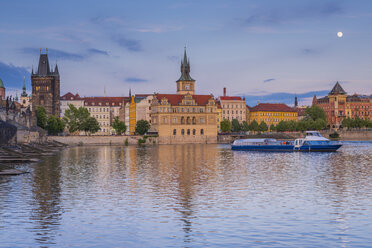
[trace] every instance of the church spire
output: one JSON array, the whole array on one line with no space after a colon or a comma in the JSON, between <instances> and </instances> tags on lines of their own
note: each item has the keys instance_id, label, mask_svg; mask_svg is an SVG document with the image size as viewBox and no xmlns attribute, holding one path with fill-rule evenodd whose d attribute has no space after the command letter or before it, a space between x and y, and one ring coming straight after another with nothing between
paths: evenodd
<instances>
[{"instance_id":1,"label":"church spire","mask_svg":"<svg viewBox=\"0 0 372 248\"><path fill-rule=\"evenodd\" d=\"M181 62L181 77L176 81L195 81L195 80L191 78L190 73L190 62L187 57L186 48L185 46L184 51L184 57L182 61Z\"/></svg>"},{"instance_id":2,"label":"church spire","mask_svg":"<svg viewBox=\"0 0 372 248\"><path fill-rule=\"evenodd\" d=\"M295 101L294 106L297 107L298 107L298 102L297 95L295 95Z\"/></svg>"}]
</instances>

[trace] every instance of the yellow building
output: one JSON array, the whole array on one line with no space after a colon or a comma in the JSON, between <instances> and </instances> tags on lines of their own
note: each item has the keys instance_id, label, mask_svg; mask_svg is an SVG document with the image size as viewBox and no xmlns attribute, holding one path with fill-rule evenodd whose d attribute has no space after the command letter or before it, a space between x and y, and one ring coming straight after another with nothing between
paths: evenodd
<instances>
[{"instance_id":1,"label":"yellow building","mask_svg":"<svg viewBox=\"0 0 372 248\"><path fill-rule=\"evenodd\" d=\"M151 117L152 129L158 132L159 138L159 143L217 143L217 119L218 115L216 102L213 95L195 95L195 80L190 77L190 65L186 55L186 50L185 50L183 62L181 64L181 76L177 83L177 94L155 94L151 106Z\"/></svg>"},{"instance_id":2,"label":"yellow building","mask_svg":"<svg viewBox=\"0 0 372 248\"><path fill-rule=\"evenodd\" d=\"M261 103L256 106L251 108L249 108L249 120L248 118L249 123L250 123L255 120L260 124L263 120L270 128L270 124L275 126L281 121L289 121L291 120L298 121L298 114L297 110L288 106L284 104L268 103Z\"/></svg>"},{"instance_id":3,"label":"yellow building","mask_svg":"<svg viewBox=\"0 0 372 248\"><path fill-rule=\"evenodd\" d=\"M134 96L131 96L131 102L129 106L129 133L130 135L134 135L135 134L136 120L136 103L134 99Z\"/></svg>"}]
</instances>

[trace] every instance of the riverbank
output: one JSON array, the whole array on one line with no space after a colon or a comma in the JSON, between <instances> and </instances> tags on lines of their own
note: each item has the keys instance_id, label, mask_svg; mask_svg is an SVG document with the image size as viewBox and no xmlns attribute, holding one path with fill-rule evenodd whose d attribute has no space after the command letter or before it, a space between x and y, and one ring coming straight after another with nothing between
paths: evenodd
<instances>
[{"instance_id":1,"label":"riverbank","mask_svg":"<svg viewBox=\"0 0 372 248\"><path fill-rule=\"evenodd\" d=\"M158 144L158 138L149 136L148 137L144 136L49 136L48 139L50 141L55 141L63 143L69 145L137 145L141 139L144 143L149 145ZM235 139L250 138L272 138L280 140L293 140L297 138L304 137L303 133L299 132L286 132L280 133L274 132L272 133L268 133L245 135L218 135L217 143L232 143ZM359 130L361 131L339 131L340 136L339 140L346 141L372 141L372 131ZM327 130L319 132L325 137L329 139L329 134L333 132Z\"/></svg>"}]
</instances>

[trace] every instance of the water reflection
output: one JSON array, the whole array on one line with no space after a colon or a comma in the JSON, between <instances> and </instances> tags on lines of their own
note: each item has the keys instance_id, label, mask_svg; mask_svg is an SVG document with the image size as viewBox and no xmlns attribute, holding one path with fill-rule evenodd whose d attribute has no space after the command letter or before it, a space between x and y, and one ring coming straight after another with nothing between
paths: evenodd
<instances>
[{"instance_id":1,"label":"water reflection","mask_svg":"<svg viewBox=\"0 0 372 248\"><path fill-rule=\"evenodd\" d=\"M45 158L43 162L28 166L31 175L0 179L0 233L5 233L5 237L15 237L13 244L23 246L47 246L164 247L192 247L269 246L296 247L311 246L317 242L325 246L347 246L351 244L364 247L370 240L368 232L372 227L371 145L344 146L339 153L263 153L232 151L227 146L211 145L167 145L148 147L109 147L76 147L64 150L58 156ZM18 209L13 215L8 215L9 209ZM22 235L23 239L17 238L16 232ZM29 222L24 220L28 216Z\"/></svg>"}]
</instances>

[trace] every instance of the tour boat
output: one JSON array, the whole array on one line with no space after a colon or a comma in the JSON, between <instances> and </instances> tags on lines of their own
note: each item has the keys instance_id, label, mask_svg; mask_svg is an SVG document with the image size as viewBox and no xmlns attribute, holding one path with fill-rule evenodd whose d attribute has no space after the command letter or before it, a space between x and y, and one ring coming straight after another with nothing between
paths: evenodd
<instances>
[{"instance_id":1,"label":"tour boat","mask_svg":"<svg viewBox=\"0 0 372 248\"><path fill-rule=\"evenodd\" d=\"M264 151L287 152L299 151L302 152L330 152L337 151L342 145L336 142L331 141L328 139L323 137L319 132L315 131L307 131L305 138L296 139L295 141L279 141L275 139L271 139L267 138L265 139L241 139L234 141L231 147L234 150Z\"/></svg>"}]
</instances>

